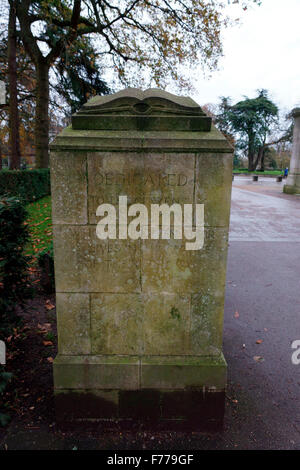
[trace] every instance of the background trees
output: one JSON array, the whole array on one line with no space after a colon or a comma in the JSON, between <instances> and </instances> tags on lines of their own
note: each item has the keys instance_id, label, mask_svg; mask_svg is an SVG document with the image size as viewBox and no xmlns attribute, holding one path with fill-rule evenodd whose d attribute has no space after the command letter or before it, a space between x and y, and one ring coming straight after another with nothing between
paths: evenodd
<instances>
[{"instance_id":1,"label":"background trees","mask_svg":"<svg viewBox=\"0 0 300 470\"><path fill-rule=\"evenodd\" d=\"M16 9L13 0L9 0L9 11L8 34L8 48L7 46L8 64L9 90L10 101L9 99L9 142L11 150L10 157L10 168L15 169L20 167L20 153L19 130L19 115L17 95L17 66L16 62L17 46L16 19Z\"/></svg>"},{"instance_id":2,"label":"background trees","mask_svg":"<svg viewBox=\"0 0 300 470\"><path fill-rule=\"evenodd\" d=\"M38 167L46 167L48 163L49 107L51 103L51 71L55 68L60 70L61 83L56 85L56 91L73 107L96 88L102 93L108 92L102 79L91 72L93 67L102 70L104 66L109 67L113 76L123 83L134 85L155 85L163 87L171 80L175 80L178 86L187 86L188 82L183 65L191 66L200 63L211 71L215 68L222 53L221 34L222 27L228 26L229 22L224 13L224 3L220 0L185 0L129 0L122 2L115 0L9 0L10 8L17 14L17 28L16 33L35 68L35 130L34 134L35 142L36 163ZM61 75L61 67L64 59L71 50L75 50L73 66L67 78L67 68ZM83 64L81 51L92 53L91 48L95 53L96 60L91 57L88 64ZM77 67L85 67L85 79L81 74L75 79ZM259 0L240 0L245 9L248 3L259 3ZM73 96L66 94L66 86L71 86Z\"/></svg>"},{"instance_id":3,"label":"background trees","mask_svg":"<svg viewBox=\"0 0 300 470\"><path fill-rule=\"evenodd\" d=\"M267 90L258 90L258 95L254 98L245 97L245 99L233 105L232 106L230 97L222 97L215 118L216 126L230 139L235 139L236 143L236 151L246 155L248 160L248 170L253 172L260 164L260 169L264 172L265 164L265 155L270 147L281 142L286 142L290 140L291 136L291 129L290 124L284 129L280 129L279 120L279 110L277 106L268 96ZM273 138L269 140L268 139L273 132Z\"/></svg>"}]
</instances>

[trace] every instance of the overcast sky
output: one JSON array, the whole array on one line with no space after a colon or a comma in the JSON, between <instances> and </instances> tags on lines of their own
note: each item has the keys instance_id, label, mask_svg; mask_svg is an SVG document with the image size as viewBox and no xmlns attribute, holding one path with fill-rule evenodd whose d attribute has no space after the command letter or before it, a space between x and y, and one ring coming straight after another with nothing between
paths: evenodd
<instances>
[{"instance_id":1,"label":"overcast sky","mask_svg":"<svg viewBox=\"0 0 300 470\"><path fill-rule=\"evenodd\" d=\"M264 88L270 91L270 96L280 107L288 110L300 104L300 0L262 0L262 6L254 6L249 10L242 14L242 24L233 28L229 28L223 33L224 56L221 60L219 66L220 70L214 73L210 79L203 78L203 74L199 70L198 81L194 80L194 85L197 92L191 96L200 104L211 103L218 103L218 96L231 96L234 102L242 99L244 94L253 98L256 90ZM233 17L237 12L236 7L232 6Z\"/></svg>"}]
</instances>

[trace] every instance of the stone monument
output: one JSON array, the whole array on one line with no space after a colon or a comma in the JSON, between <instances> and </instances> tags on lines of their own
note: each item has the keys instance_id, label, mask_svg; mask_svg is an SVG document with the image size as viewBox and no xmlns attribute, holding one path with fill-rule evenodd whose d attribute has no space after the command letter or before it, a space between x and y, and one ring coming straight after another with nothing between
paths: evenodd
<instances>
[{"instance_id":1,"label":"stone monument","mask_svg":"<svg viewBox=\"0 0 300 470\"><path fill-rule=\"evenodd\" d=\"M292 155L290 165L290 169L286 184L284 185L283 192L290 194L300 194L300 108L296 108L292 111L292 115L294 119L293 144L292 151Z\"/></svg>"},{"instance_id":2,"label":"stone monument","mask_svg":"<svg viewBox=\"0 0 300 470\"><path fill-rule=\"evenodd\" d=\"M56 407L58 417L65 419L145 418L163 420L183 419L196 421L198 425L223 422L226 363L222 353L223 314L232 174L232 148L194 100L155 89L146 90L127 89L112 95L93 97L72 119L72 124L59 135L51 146L51 173L55 271L58 326L58 354L53 364Z\"/></svg>"}]
</instances>

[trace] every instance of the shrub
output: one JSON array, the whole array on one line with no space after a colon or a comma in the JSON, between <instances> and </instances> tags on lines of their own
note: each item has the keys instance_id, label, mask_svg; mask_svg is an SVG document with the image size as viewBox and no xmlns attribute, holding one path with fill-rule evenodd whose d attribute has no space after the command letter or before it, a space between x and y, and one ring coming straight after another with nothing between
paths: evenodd
<instances>
[{"instance_id":1,"label":"shrub","mask_svg":"<svg viewBox=\"0 0 300 470\"><path fill-rule=\"evenodd\" d=\"M6 387L12 376L12 374L4 370L4 366L0 365L0 397L3 392L4 392ZM6 411L4 406L0 406L0 426L4 426L8 423L10 418L8 414L4 411Z\"/></svg>"},{"instance_id":2,"label":"shrub","mask_svg":"<svg viewBox=\"0 0 300 470\"><path fill-rule=\"evenodd\" d=\"M13 328L18 322L18 318L15 312L16 303L21 303L33 293L28 277L28 268L29 258L24 255L23 251L29 237L27 226L25 222L27 214L24 206L20 200L14 197L2 197L0 200L0 339L3 340L11 333ZM0 394L3 393L5 387L11 375L1 367L0 370ZM0 423L5 424L7 416L0 409Z\"/></svg>"},{"instance_id":3,"label":"shrub","mask_svg":"<svg viewBox=\"0 0 300 470\"><path fill-rule=\"evenodd\" d=\"M15 196L21 199L25 202L32 202L40 198L50 194L50 173L49 169L35 169L31 170L4 170L0 171L0 195Z\"/></svg>"}]
</instances>

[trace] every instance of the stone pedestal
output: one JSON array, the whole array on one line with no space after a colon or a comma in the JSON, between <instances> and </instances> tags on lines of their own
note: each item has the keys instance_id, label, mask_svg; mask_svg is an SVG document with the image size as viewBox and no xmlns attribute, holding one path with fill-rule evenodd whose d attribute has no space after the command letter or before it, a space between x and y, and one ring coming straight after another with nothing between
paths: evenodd
<instances>
[{"instance_id":1,"label":"stone pedestal","mask_svg":"<svg viewBox=\"0 0 300 470\"><path fill-rule=\"evenodd\" d=\"M224 395L226 384L226 364L222 352L223 313L232 173L232 150L226 140L193 100L154 90L141 91L129 89L114 95L93 98L73 117L72 126L64 130L51 146L51 177L59 352L54 362L54 384L58 416L64 419L149 418L160 420L188 419L196 421L199 425L223 422ZM150 215L152 204L204 205L204 243L200 250L186 250L186 239L174 239L175 225L171 230L171 239L163 239L161 220L156 228L160 238L151 238L150 222L143 229L147 236L135 239L124 237L131 218L119 220L119 196L127 196L128 204L144 204ZM106 203L116 206L118 230L116 238L103 240L95 235L101 218L95 214L99 205Z\"/></svg>"},{"instance_id":2,"label":"stone pedestal","mask_svg":"<svg viewBox=\"0 0 300 470\"><path fill-rule=\"evenodd\" d=\"M283 192L290 194L300 194L300 108L295 108L292 113L294 120L293 142L291 162L290 163L290 169L286 184L284 185Z\"/></svg>"}]
</instances>

